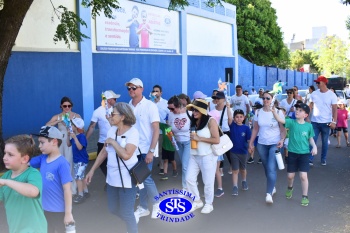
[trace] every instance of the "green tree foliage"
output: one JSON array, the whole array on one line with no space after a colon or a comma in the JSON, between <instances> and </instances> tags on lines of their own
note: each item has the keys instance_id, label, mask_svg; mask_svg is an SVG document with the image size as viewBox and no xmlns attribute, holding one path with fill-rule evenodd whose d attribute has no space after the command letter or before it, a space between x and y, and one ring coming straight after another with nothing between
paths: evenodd
<instances>
[{"instance_id":1,"label":"green tree foliage","mask_svg":"<svg viewBox=\"0 0 350 233\"><path fill-rule=\"evenodd\" d=\"M289 68L293 70L298 70L305 64L310 64L310 72L313 73L319 73L323 70L319 70L313 59L317 56L314 51L310 50L296 50L290 54L290 66Z\"/></svg>"},{"instance_id":2,"label":"green tree foliage","mask_svg":"<svg viewBox=\"0 0 350 233\"><path fill-rule=\"evenodd\" d=\"M315 63L323 72L326 76L330 76L332 70L336 74L350 78L350 61L347 55L350 51L350 46L343 42L339 37L335 36L328 36L320 40L316 46L317 48L313 59Z\"/></svg>"},{"instance_id":3,"label":"green tree foliage","mask_svg":"<svg viewBox=\"0 0 350 233\"><path fill-rule=\"evenodd\" d=\"M227 0L227 2L237 6L237 28L238 46L239 54L253 63L259 65L277 65L279 64L285 66L288 61L288 53L284 44L281 29L277 24L276 10L271 7L271 2L268 0L258 0L254 1L246 0Z\"/></svg>"}]
</instances>

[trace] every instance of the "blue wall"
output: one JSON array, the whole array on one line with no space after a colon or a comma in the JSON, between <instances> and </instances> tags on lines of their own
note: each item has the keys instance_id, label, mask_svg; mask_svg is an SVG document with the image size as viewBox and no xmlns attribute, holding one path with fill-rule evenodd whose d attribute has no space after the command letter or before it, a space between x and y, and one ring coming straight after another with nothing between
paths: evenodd
<instances>
[{"instance_id":1,"label":"blue wall","mask_svg":"<svg viewBox=\"0 0 350 233\"><path fill-rule=\"evenodd\" d=\"M3 101L3 133L5 138L22 133L36 133L53 115L61 112L59 107L61 98L68 95L74 103L73 111L83 115L83 103L80 53L21 52L13 52L5 77ZM93 65L94 109L101 104L101 92L110 88L122 96L118 101L128 102L130 99L124 83L136 76L143 80L145 89L144 94L147 98L154 84L160 84L163 88L163 97L168 100L172 95L181 93L182 81L181 73L182 69L181 56L177 55L104 54L93 54ZM316 75L268 67L255 66L239 56L239 82L244 88L250 91L252 87L270 89L277 80L287 81L288 86L283 89L296 85L301 89L307 89L307 85L312 85ZM195 91L200 90L209 95L217 86L218 78L225 80L225 67L234 67L234 57L188 56L188 94L191 98ZM231 87L231 94L234 93L235 82ZM85 124L89 123L90 119L85 119Z\"/></svg>"},{"instance_id":2,"label":"blue wall","mask_svg":"<svg viewBox=\"0 0 350 233\"><path fill-rule=\"evenodd\" d=\"M74 103L74 111L82 113L82 101L81 78L80 53L58 53L26 52L13 52L8 65L5 77L3 97L3 120L2 122L4 138L14 135L24 133L38 133L40 127L50 120L53 115L61 112L60 105L60 101L63 96L69 96Z\"/></svg>"},{"instance_id":3,"label":"blue wall","mask_svg":"<svg viewBox=\"0 0 350 233\"><path fill-rule=\"evenodd\" d=\"M258 88L262 88L266 89L271 90L274 83L280 80L287 83L287 85L283 87L284 90L296 86L300 89L308 89L308 86L314 85L314 80L317 79L318 74L313 74L295 71L296 70L286 70L272 67L258 66L251 63L245 59L239 56L238 60L239 68L239 82L238 84L242 85L243 89L250 91L253 87L257 90Z\"/></svg>"}]
</instances>

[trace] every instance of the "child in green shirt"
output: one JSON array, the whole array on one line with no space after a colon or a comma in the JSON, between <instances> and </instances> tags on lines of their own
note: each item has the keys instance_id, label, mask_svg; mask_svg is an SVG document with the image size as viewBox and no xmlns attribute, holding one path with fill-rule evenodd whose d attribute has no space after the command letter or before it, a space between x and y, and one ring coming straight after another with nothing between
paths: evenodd
<instances>
[{"instance_id":1,"label":"child in green shirt","mask_svg":"<svg viewBox=\"0 0 350 233\"><path fill-rule=\"evenodd\" d=\"M309 202L308 195L308 180L307 173L309 170L309 156L310 152L309 143L312 147L311 154L316 156L317 152L317 147L313 139L314 135L314 131L312 125L304 120L308 116L310 112L310 107L303 103L294 105L296 109L295 114L296 119L281 119L273 107L272 112L276 120L281 123L285 125L289 130L288 154L287 165L288 188L286 192L286 198L289 199L292 197L294 177L295 177L295 172L299 172L301 182L302 192L302 197L301 206L308 206Z\"/></svg>"},{"instance_id":2,"label":"child in green shirt","mask_svg":"<svg viewBox=\"0 0 350 233\"><path fill-rule=\"evenodd\" d=\"M42 179L40 173L36 168L28 167L28 163L33 154L35 145L33 139L28 135L17 135L5 141L5 148L3 161L7 169L9 169L0 179L0 202L4 203L10 233L25 232L47 233L47 223L42 206L41 198L42 188Z\"/></svg>"}]
</instances>

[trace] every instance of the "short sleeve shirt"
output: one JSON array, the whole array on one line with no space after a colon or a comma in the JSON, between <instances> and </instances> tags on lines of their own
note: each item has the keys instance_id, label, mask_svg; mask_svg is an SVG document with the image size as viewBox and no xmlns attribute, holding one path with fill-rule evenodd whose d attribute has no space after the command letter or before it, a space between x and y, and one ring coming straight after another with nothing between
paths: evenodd
<instances>
[{"instance_id":1,"label":"short sleeve shirt","mask_svg":"<svg viewBox=\"0 0 350 233\"><path fill-rule=\"evenodd\" d=\"M65 212L64 194L63 185L73 180L71 174L70 169L70 165L64 156L61 155L57 158L51 162L47 162L48 155L43 154L32 158L30 161L30 165L35 168L40 168L40 172L42 177L43 188L42 195L42 203L44 211L55 212Z\"/></svg>"},{"instance_id":2,"label":"short sleeve shirt","mask_svg":"<svg viewBox=\"0 0 350 233\"><path fill-rule=\"evenodd\" d=\"M131 178L129 173L125 166L126 165L129 169L133 167L138 161L137 156L139 153L138 149L139 141L139 134L135 127L132 127L122 135L117 137L117 141L120 145L122 141L122 136L124 136L127 144L132 144L136 146L136 149L130 159L124 161L125 165L119 160L120 169L125 189L126 188L131 188L132 183L131 182ZM108 155L107 169L107 173L106 182L111 186L118 187L122 187L121 179L119 171L117 158L116 156L116 152L113 146L107 144L106 151ZM116 126L112 126L107 135L108 138L116 139L116 134L117 128Z\"/></svg>"},{"instance_id":3,"label":"short sleeve shirt","mask_svg":"<svg viewBox=\"0 0 350 233\"><path fill-rule=\"evenodd\" d=\"M39 189L39 196L32 198L24 196L15 191L15 190L5 186L0 187L0 201L2 201L6 210L6 215L10 233L27 232L47 233L47 223L42 206L41 194L42 192L42 179L40 174L38 170L29 166L22 174L14 178L11 178L12 174L12 170L5 173L1 178L4 179L13 180L18 182L31 184Z\"/></svg>"},{"instance_id":4,"label":"short sleeve shirt","mask_svg":"<svg viewBox=\"0 0 350 233\"><path fill-rule=\"evenodd\" d=\"M277 144L280 139L280 130L279 125L277 121L274 117L272 113L273 112L266 112L262 109L259 109L254 117L254 121L256 121L257 122L259 126L259 130L258 135L259 136L258 140L258 144L269 145ZM282 111L278 111L279 117L283 119L285 119L285 117Z\"/></svg>"},{"instance_id":5,"label":"short sleeve shirt","mask_svg":"<svg viewBox=\"0 0 350 233\"><path fill-rule=\"evenodd\" d=\"M190 120L186 112L185 113L175 114L172 111L169 115L168 123L171 127L175 137L176 141L182 142L189 141L190 139Z\"/></svg>"},{"instance_id":6,"label":"short sleeve shirt","mask_svg":"<svg viewBox=\"0 0 350 233\"><path fill-rule=\"evenodd\" d=\"M106 118L106 111L105 107L101 106L100 107L96 109L93 113L91 120L91 121L96 123L98 124L99 132L99 137L98 142L103 143L105 142L108 130L111 128L110 124Z\"/></svg>"},{"instance_id":7,"label":"short sleeve shirt","mask_svg":"<svg viewBox=\"0 0 350 233\"><path fill-rule=\"evenodd\" d=\"M242 94L241 96L233 95L231 98L230 102L233 106L233 111L234 111L238 109L244 110L243 111L246 116L246 105L249 105L249 101L248 97Z\"/></svg>"},{"instance_id":8,"label":"short sleeve shirt","mask_svg":"<svg viewBox=\"0 0 350 233\"><path fill-rule=\"evenodd\" d=\"M289 151L294 152L292 153L305 154L310 153L309 143L309 139L314 136L314 131L312 125L308 122L304 122L303 124L299 124L296 120L290 119L285 119L285 127L289 129L289 133L288 150Z\"/></svg>"},{"instance_id":9,"label":"short sleeve shirt","mask_svg":"<svg viewBox=\"0 0 350 233\"><path fill-rule=\"evenodd\" d=\"M132 105L132 101L131 99L129 103L132 108L133 108L136 119L136 124L134 125L137 130L138 130L140 138L139 143L139 147L141 151L143 154L147 154L149 150L151 145L153 132L152 127L152 123L156 122L160 122L160 120L157 106L151 101L146 99L144 96L141 101L135 106Z\"/></svg>"},{"instance_id":10,"label":"short sleeve shirt","mask_svg":"<svg viewBox=\"0 0 350 233\"><path fill-rule=\"evenodd\" d=\"M328 91L324 93L320 92L320 90L313 91L310 97L310 100L313 104L313 113L311 119L312 122L321 123L327 123L332 122L332 106L333 104L337 104L337 98L336 94L329 90Z\"/></svg>"}]
</instances>

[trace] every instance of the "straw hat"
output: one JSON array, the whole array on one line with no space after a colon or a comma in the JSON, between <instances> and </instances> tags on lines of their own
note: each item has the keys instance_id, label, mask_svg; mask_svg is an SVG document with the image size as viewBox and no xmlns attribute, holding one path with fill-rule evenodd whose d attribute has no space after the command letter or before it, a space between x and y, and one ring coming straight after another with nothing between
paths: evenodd
<instances>
[{"instance_id":1,"label":"straw hat","mask_svg":"<svg viewBox=\"0 0 350 233\"><path fill-rule=\"evenodd\" d=\"M187 110L191 110L189 109L193 108L197 110L204 115L208 115L207 110L208 106L208 102L202 99L197 99L195 100L190 104L186 106Z\"/></svg>"}]
</instances>

